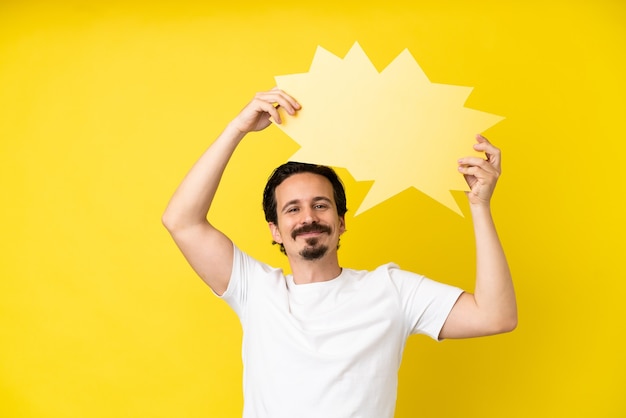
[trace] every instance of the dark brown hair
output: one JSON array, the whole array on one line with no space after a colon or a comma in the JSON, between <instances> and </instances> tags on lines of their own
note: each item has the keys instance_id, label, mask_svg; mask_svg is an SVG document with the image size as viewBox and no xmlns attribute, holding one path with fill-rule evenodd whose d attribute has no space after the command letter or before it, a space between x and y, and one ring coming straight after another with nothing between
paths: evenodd
<instances>
[{"instance_id":1,"label":"dark brown hair","mask_svg":"<svg viewBox=\"0 0 626 418\"><path fill-rule=\"evenodd\" d=\"M288 162L276 168L270 176L264 190L263 197L263 207L266 221L277 224L277 205L275 193L275 189L285 180L292 175L300 173L311 173L323 176L329 180L334 190L334 198L339 217L343 217L347 211L346 200L346 196L343 184L334 170L327 166L298 162Z\"/></svg>"}]
</instances>

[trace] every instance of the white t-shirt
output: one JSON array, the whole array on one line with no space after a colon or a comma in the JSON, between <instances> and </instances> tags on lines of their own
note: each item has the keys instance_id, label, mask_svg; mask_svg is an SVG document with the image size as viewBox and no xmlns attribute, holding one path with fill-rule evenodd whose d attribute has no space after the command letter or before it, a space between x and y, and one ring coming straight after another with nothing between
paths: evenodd
<instances>
[{"instance_id":1,"label":"white t-shirt","mask_svg":"<svg viewBox=\"0 0 626 418\"><path fill-rule=\"evenodd\" d=\"M242 354L244 367L244 418L346 418L350 417L377 418L393 417L397 392L397 374L406 339L411 334L425 334L436 340L451 309L461 293L461 289L436 282L419 275L401 270L394 264L386 264L370 272L344 268L338 277L329 281L298 285L294 284L293 277L252 258L235 247L232 277L223 298L237 313L243 328Z\"/></svg>"}]
</instances>

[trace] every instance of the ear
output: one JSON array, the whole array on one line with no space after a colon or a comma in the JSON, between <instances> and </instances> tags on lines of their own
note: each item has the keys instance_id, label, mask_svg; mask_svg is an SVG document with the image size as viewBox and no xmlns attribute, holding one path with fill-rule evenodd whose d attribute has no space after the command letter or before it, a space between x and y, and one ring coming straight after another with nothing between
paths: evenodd
<instances>
[{"instance_id":1,"label":"ear","mask_svg":"<svg viewBox=\"0 0 626 418\"><path fill-rule=\"evenodd\" d=\"M268 225L274 241L279 244L282 244L283 242L278 226L274 223L269 221Z\"/></svg>"},{"instance_id":2,"label":"ear","mask_svg":"<svg viewBox=\"0 0 626 418\"><path fill-rule=\"evenodd\" d=\"M345 221L345 217L343 216L341 217L339 217L339 235L342 235L346 230Z\"/></svg>"}]
</instances>

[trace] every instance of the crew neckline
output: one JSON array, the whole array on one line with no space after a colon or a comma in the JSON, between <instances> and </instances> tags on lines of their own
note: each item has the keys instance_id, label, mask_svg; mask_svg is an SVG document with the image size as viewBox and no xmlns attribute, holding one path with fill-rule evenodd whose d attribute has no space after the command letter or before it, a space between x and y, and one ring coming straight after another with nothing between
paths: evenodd
<instances>
[{"instance_id":1,"label":"crew neckline","mask_svg":"<svg viewBox=\"0 0 626 418\"><path fill-rule=\"evenodd\" d=\"M294 288L305 287L319 287L330 286L338 281L346 273L346 269L340 267L341 271L337 276L331 279L323 281L305 283L299 284L295 283L294 278L292 273L286 276L287 281L290 289Z\"/></svg>"}]
</instances>

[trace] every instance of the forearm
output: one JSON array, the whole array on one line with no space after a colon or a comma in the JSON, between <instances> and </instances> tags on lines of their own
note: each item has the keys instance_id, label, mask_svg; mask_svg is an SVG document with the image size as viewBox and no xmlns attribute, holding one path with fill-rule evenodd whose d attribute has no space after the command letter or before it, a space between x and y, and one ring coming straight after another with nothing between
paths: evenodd
<instances>
[{"instance_id":1,"label":"forearm","mask_svg":"<svg viewBox=\"0 0 626 418\"><path fill-rule=\"evenodd\" d=\"M245 135L230 124L199 159L187 174L173 195L163 215L163 223L169 231L180 229L206 221L207 215L224 171L235 149Z\"/></svg>"},{"instance_id":2,"label":"forearm","mask_svg":"<svg viewBox=\"0 0 626 418\"><path fill-rule=\"evenodd\" d=\"M471 205L476 243L476 282L474 294L476 304L479 310L484 313L487 321L493 325L496 332L510 331L517 326L517 310L515 293L511 275L504 251L496 230L488 203Z\"/></svg>"}]
</instances>

